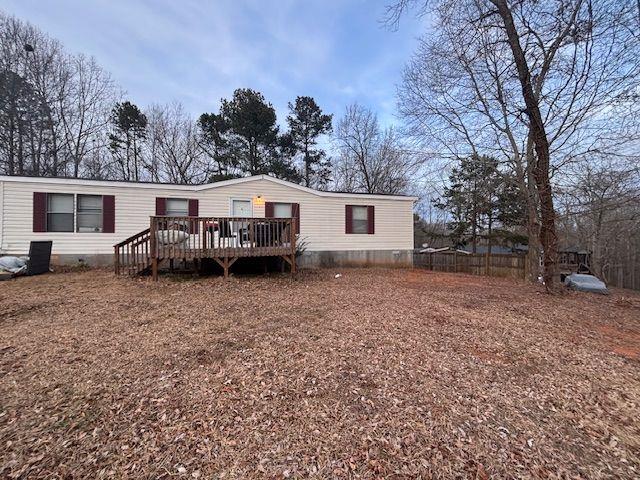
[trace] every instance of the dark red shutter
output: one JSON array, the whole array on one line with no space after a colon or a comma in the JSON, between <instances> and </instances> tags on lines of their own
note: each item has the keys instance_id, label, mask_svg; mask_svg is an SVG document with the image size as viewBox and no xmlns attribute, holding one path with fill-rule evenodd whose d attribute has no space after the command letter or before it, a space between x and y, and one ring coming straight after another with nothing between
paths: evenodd
<instances>
[{"instance_id":1,"label":"dark red shutter","mask_svg":"<svg viewBox=\"0 0 640 480\"><path fill-rule=\"evenodd\" d=\"M188 202L188 215L191 216L195 216L195 217L199 216L199 200L197 199L189 199Z\"/></svg>"},{"instance_id":2,"label":"dark red shutter","mask_svg":"<svg viewBox=\"0 0 640 480\"><path fill-rule=\"evenodd\" d=\"M345 208L345 233L348 234L352 234L353 232L353 219L352 206L350 205L346 205Z\"/></svg>"},{"instance_id":3,"label":"dark red shutter","mask_svg":"<svg viewBox=\"0 0 640 480\"><path fill-rule=\"evenodd\" d=\"M103 233L115 233L115 197L112 195L103 195Z\"/></svg>"},{"instance_id":4,"label":"dark red shutter","mask_svg":"<svg viewBox=\"0 0 640 480\"><path fill-rule=\"evenodd\" d=\"M375 217L374 206L368 206L367 209L367 218L368 234L375 234Z\"/></svg>"},{"instance_id":5,"label":"dark red shutter","mask_svg":"<svg viewBox=\"0 0 640 480\"><path fill-rule=\"evenodd\" d=\"M188 202L188 214L189 216L198 217L199 215L199 200L197 199L189 199ZM198 222L194 222L194 231L190 233L198 233Z\"/></svg>"},{"instance_id":6,"label":"dark red shutter","mask_svg":"<svg viewBox=\"0 0 640 480\"><path fill-rule=\"evenodd\" d=\"M272 218L274 215L274 203L270 202L265 202L265 217L268 218Z\"/></svg>"},{"instance_id":7,"label":"dark red shutter","mask_svg":"<svg viewBox=\"0 0 640 480\"><path fill-rule=\"evenodd\" d=\"M166 215L166 198L158 197L156 199L156 208L155 215L158 216L162 216Z\"/></svg>"},{"instance_id":8,"label":"dark red shutter","mask_svg":"<svg viewBox=\"0 0 640 480\"><path fill-rule=\"evenodd\" d=\"M47 194L42 192L33 192L33 232L46 232L47 198Z\"/></svg>"},{"instance_id":9,"label":"dark red shutter","mask_svg":"<svg viewBox=\"0 0 640 480\"><path fill-rule=\"evenodd\" d=\"M296 233L300 233L300 207L299 203L292 203L291 206L292 213L292 217L295 219L296 229Z\"/></svg>"}]
</instances>

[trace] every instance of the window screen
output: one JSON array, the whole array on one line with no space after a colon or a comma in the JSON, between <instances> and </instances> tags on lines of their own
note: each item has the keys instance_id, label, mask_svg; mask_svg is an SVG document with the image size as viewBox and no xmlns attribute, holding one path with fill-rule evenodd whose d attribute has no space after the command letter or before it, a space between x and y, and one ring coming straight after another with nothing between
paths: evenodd
<instances>
[{"instance_id":1,"label":"window screen","mask_svg":"<svg viewBox=\"0 0 640 480\"><path fill-rule=\"evenodd\" d=\"M188 199L166 198L166 216L188 216Z\"/></svg>"},{"instance_id":2,"label":"window screen","mask_svg":"<svg viewBox=\"0 0 640 480\"><path fill-rule=\"evenodd\" d=\"M276 218L292 218L292 205L289 203L274 203L274 211L273 216Z\"/></svg>"},{"instance_id":3,"label":"window screen","mask_svg":"<svg viewBox=\"0 0 640 480\"><path fill-rule=\"evenodd\" d=\"M96 195L77 195L77 232L102 232L103 225L102 196Z\"/></svg>"},{"instance_id":4,"label":"window screen","mask_svg":"<svg viewBox=\"0 0 640 480\"><path fill-rule=\"evenodd\" d=\"M52 232L74 232L74 196L71 194L47 194L47 231Z\"/></svg>"},{"instance_id":5,"label":"window screen","mask_svg":"<svg viewBox=\"0 0 640 480\"><path fill-rule=\"evenodd\" d=\"M352 224L353 228L352 229L353 233L360 234L364 234L368 233L368 212L366 206L352 206L352 213L353 217Z\"/></svg>"}]
</instances>

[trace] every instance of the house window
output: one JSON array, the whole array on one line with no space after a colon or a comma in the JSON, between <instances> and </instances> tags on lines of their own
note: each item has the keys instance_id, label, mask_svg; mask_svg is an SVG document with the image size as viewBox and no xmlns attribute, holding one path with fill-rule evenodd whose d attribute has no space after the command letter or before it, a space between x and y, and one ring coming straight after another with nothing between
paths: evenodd
<instances>
[{"instance_id":1,"label":"house window","mask_svg":"<svg viewBox=\"0 0 640 480\"><path fill-rule=\"evenodd\" d=\"M189 203L187 199L167 198L166 201L166 216L176 216L174 217L189 216Z\"/></svg>"},{"instance_id":2,"label":"house window","mask_svg":"<svg viewBox=\"0 0 640 480\"><path fill-rule=\"evenodd\" d=\"M295 232L300 233L300 203L271 202L265 202L265 217L270 218L291 218L295 219Z\"/></svg>"},{"instance_id":3,"label":"house window","mask_svg":"<svg viewBox=\"0 0 640 480\"><path fill-rule=\"evenodd\" d=\"M292 204L288 203L274 203L273 212L273 217L278 218L293 218L292 209Z\"/></svg>"},{"instance_id":4,"label":"house window","mask_svg":"<svg viewBox=\"0 0 640 480\"><path fill-rule=\"evenodd\" d=\"M47 194L47 211L46 230L49 232L74 232L74 194Z\"/></svg>"},{"instance_id":5,"label":"house window","mask_svg":"<svg viewBox=\"0 0 640 480\"><path fill-rule=\"evenodd\" d=\"M367 206L352 206L352 233L357 234L366 234L369 232L368 221L368 210Z\"/></svg>"},{"instance_id":6,"label":"house window","mask_svg":"<svg viewBox=\"0 0 640 480\"><path fill-rule=\"evenodd\" d=\"M103 228L103 209L102 211L103 199L101 195L77 195L77 232L102 232Z\"/></svg>"}]
</instances>

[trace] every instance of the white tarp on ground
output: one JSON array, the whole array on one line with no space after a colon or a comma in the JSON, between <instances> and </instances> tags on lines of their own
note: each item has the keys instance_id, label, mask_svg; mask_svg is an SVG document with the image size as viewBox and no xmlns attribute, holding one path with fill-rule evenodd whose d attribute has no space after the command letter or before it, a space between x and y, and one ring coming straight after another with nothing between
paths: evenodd
<instances>
[{"instance_id":1,"label":"white tarp on ground","mask_svg":"<svg viewBox=\"0 0 640 480\"><path fill-rule=\"evenodd\" d=\"M593 275L575 273L568 275L565 279L565 284L566 286L575 290L589 292L605 294L609 293L606 284Z\"/></svg>"},{"instance_id":2,"label":"white tarp on ground","mask_svg":"<svg viewBox=\"0 0 640 480\"><path fill-rule=\"evenodd\" d=\"M28 257L3 256L5 257L0 257L0 271L9 272L13 274L21 274L26 272L27 268Z\"/></svg>"}]
</instances>

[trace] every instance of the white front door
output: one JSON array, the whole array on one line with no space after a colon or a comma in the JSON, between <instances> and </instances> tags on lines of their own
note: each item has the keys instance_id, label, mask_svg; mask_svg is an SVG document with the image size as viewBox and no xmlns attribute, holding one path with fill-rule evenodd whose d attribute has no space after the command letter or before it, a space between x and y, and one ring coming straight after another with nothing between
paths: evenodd
<instances>
[{"instance_id":1,"label":"white front door","mask_svg":"<svg viewBox=\"0 0 640 480\"><path fill-rule=\"evenodd\" d=\"M251 200L247 199L233 199L232 202L232 213L231 211L233 217L252 217L252 204Z\"/></svg>"},{"instance_id":2,"label":"white front door","mask_svg":"<svg viewBox=\"0 0 640 480\"><path fill-rule=\"evenodd\" d=\"M249 199L232 199L231 210L232 216L244 218L253 216L252 207L252 201ZM242 222L234 221L232 224L232 229L240 246L248 240L248 222Z\"/></svg>"}]
</instances>

